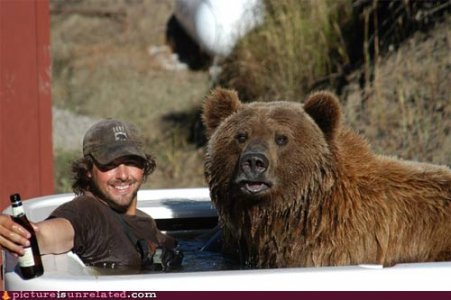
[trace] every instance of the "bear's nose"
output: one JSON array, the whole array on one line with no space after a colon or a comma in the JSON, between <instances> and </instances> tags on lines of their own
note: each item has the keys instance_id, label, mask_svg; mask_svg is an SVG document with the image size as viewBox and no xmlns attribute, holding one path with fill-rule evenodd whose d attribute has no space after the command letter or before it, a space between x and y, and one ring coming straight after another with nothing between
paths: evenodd
<instances>
[{"instance_id":1,"label":"bear's nose","mask_svg":"<svg viewBox=\"0 0 451 300\"><path fill-rule=\"evenodd\" d=\"M264 172L265 172L268 167L269 162L265 155L261 153L249 152L251 153L246 153L241 157L240 161L240 165L243 172L249 175L258 175Z\"/></svg>"}]
</instances>

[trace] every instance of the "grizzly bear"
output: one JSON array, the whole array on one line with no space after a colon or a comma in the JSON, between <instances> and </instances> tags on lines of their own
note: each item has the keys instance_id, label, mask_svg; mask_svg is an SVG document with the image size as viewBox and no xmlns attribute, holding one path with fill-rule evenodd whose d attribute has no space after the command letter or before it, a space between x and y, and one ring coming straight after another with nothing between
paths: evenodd
<instances>
[{"instance_id":1,"label":"grizzly bear","mask_svg":"<svg viewBox=\"0 0 451 300\"><path fill-rule=\"evenodd\" d=\"M304 103L284 101L241 103L235 91L217 88L206 97L203 107L202 119L206 128L208 140L205 159L205 174L210 190L211 198L217 210L223 231L224 250L239 254L244 264L259 268L325 266L368 264L392 265L399 263L451 260L451 171L448 167L402 160L372 153L366 141L342 123L339 101L335 95L325 91L312 93Z\"/></svg>"}]
</instances>

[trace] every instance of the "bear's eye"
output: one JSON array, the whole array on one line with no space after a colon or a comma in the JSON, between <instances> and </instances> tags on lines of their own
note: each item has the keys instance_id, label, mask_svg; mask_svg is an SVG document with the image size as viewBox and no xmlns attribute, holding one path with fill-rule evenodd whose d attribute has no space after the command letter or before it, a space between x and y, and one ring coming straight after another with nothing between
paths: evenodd
<instances>
[{"instance_id":1,"label":"bear's eye","mask_svg":"<svg viewBox=\"0 0 451 300\"><path fill-rule=\"evenodd\" d=\"M235 138L236 138L236 140L240 143L244 143L247 139L248 138L247 133L240 132L242 133L238 133Z\"/></svg>"},{"instance_id":2,"label":"bear's eye","mask_svg":"<svg viewBox=\"0 0 451 300\"><path fill-rule=\"evenodd\" d=\"M276 144L280 146L286 145L288 141L288 137L284 135L278 134L277 136L276 134L275 140Z\"/></svg>"}]
</instances>

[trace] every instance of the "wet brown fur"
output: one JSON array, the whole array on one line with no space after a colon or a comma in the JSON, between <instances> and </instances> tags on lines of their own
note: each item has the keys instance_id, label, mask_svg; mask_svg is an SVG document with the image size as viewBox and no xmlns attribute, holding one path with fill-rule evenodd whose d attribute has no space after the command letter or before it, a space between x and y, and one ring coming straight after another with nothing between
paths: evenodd
<instances>
[{"instance_id":1,"label":"wet brown fur","mask_svg":"<svg viewBox=\"0 0 451 300\"><path fill-rule=\"evenodd\" d=\"M366 141L340 122L341 114L338 99L330 92L318 92L313 94L302 104L291 102L241 103L234 91L216 88L206 99L203 110L203 119L209 139L205 161L205 172L212 199L218 211L223 228L226 250L238 249L246 263L261 267L353 265L361 263L391 265L398 263L451 260L451 171L448 167L402 160L372 153ZM234 185L233 180L238 168L237 162L243 149L253 146L263 150L269 159L268 177L273 183L271 190L262 197L255 199L239 192ZM288 144L281 146L274 143L274 136L281 133L288 137ZM243 132L249 134L246 142L238 142L236 136Z\"/></svg>"}]
</instances>

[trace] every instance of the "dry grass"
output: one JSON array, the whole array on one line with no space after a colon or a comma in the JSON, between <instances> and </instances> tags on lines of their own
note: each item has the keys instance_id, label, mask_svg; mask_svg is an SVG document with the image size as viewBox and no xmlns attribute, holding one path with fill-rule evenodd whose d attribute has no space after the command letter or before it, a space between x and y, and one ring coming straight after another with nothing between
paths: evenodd
<instances>
[{"instance_id":1,"label":"dry grass","mask_svg":"<svg viewBox=\"0 0 451 300\"><path fill-rule=\"evenodd\" d=\"M275 1L265 1L267 12L265 22L262 26L258 28L238 45L231 57L223 64L223 71L219 80L219 85L236 88L243 99L269 101L273 99L280 99L301 100L313 85L323 78L337 72L340 65L347 64L349 60L346 53L340 23L349 18L351 13L351 2L347 0L326 0L322 1L308 0L303 1L293 0Z\"/></svg>"},{"instance_id":2,"label":"dry grass","mask_svg":"<svg viewBox=\"0 0 451 300\"><path fill-rule=\"evenodd\" d=\"M345 112L347 119L352 126L362 132L372 143L377 152L395 155L403 158L449 165L451 154L451 106L449 88L450 81L449 70L451 63L449 52L451 44L451 37L448 29L451 24L451 18L430 33L418 33L407 41L395 52L391 52L373 66L374 79L366 83L362 89L355 80L346 88L343 97L345 104Z\"/></svg>"},{"instance_id":3,"label":"dry grass","mask_svg":"<svg viewBox=\"0 0 451 300\"><path fill-rule=\"evenodd\" d=\"M451 41L449 32L450 20L447 14L450 2L387 1L367 0L357 1L286 1L266 0L269 11L265 25L259 28L240 43L233 54L224 64L219 83L237 90L242 98L249 100L262 100L269 101L283 99L302 101L306 94L316 89L329 89L338 93L342 101L344 114L348 123L368 138L376 152L399 156L403 158L449 165L451 154L451 105L449 87L451 83L449 72L451 64L449 52ZM436 28L431 25L441 19Z\"/></svg>"},{"instance_id":4,"label":"dry grass","mask_svg":"<svg viewBox=\"0 0 451 300\"><path fill-rule=\"evenodd\" d=\"M435 28L414 35L391 51L387 51L392 42L403 35L394 29L387 35L370 29L377 21L381 24L404 24L407 17L416 15L402 5L436 5L431 2L402 1L397 10L386 7L387 12L394 12L392 19L374 19L373 9L379 5L393 2L362 0L357 2L369 4L362 13L367 13L366 24L364 15L355 16L355 1L347 0L282 0L266 0L268 12L265 24L242 40L225 63L218 84L237 89L243 99L268 101L278 99L301 101L313 89L325 88L335 90L340 94L347 122L358 131L366 135L376 151L406 158L450 165L451 149L451 112L449 94L450 45L449 19ZM51 0L52 8L51 36L53 64L53 104L59 108L93 118L114 117L134 122L143 129L149 151L155 155L158 167L145 187L176 187L205 186L203 174L203 149L193 142L193 136L202 136L202 128L198 128L198 109L210 86L208 73L204 71L168 70L165 62L172 56L164 49L166 24L171 14L173 0L123 0L111 1L89 0L65 1ZM57 192L70 191L69 162L81 153L55 148L55 168ZM163 52L149 54L149 47L156 47Z\"/></svg>"}]
</instances>

